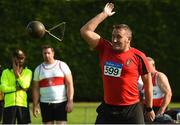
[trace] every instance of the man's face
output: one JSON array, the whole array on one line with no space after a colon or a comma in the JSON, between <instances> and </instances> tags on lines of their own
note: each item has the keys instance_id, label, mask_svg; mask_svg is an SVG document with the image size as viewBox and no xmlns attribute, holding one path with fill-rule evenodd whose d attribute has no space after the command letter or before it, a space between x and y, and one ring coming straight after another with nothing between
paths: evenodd
<instances>
[{"instance_id":1,"label":"man's face","mask_svg":"<svg viewBox=\"0 0 180 125\"><path fill-rule=\"evenodd\" d=\"M112 44L113 50L120 52L123 52L127 50L128 48L129 50L130 45L130 41L127 36L127 32L126 34L127 31L123 29L114 29L112 33Z\"/></svg>"},{"instance_id":2,"label":"man's face","mask_svg":"<svg viewBox=\"0 0 180 125\"><path fill-rule=\"evenodd\" d=\"M18 57L14 57L14 59L13 59L15 62L15 64L20 66L21 68L23 66L25 61L25 57L22 58Z\"/></svg>"},{"instance_id":3,"label":"man's face","mask_svg":"<svg viewBox=\"0 0 180 125\"><path fill-rule=\"evenodd\" d=\"M48 63L50 63L53 59L54 61L54 50L53 52L51 48L46 48L48 49L43 49L43 57L45 62Z\"/></svg>"}]
</instances>

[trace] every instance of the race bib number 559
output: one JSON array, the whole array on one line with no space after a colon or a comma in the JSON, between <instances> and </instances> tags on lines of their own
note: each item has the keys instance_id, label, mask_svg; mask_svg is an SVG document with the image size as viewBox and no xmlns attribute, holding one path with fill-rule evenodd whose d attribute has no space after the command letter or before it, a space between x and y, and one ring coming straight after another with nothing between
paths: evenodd
<instances>
[{"instance_id":1,"label":"race bib number 559","mask_svg":"<svg viewBox=\"0 0 180 125\"><path fill-rule=\"evenodd\" d=\"M112 62L106 62L104 65L104 75L115 77L120 77L122 69L122 67L124 65L116 63Z\"/></svg>"}]
</instances>

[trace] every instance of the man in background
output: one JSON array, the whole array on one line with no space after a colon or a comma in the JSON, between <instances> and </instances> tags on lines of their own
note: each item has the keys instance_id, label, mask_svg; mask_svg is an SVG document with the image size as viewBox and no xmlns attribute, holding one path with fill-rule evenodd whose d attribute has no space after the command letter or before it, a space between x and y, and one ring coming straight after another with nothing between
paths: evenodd
<instances>
[{"instance_id":1,"label":"man in background","mask_svg":"<svg viewBox=\"0 0 180 125\"><path fill-rule=\"evenodd\" d=\"M28 104L27 99L27 94L26 92L30 86L31 81L32 77L32 71L26 67L24 66L26 57L24 52L23 51L19 49L15 49L12 53L12 66L9 68L3 70L1 78L1 83L0 90L5 94L4 97L4 105L3 120L3 124L16 124L16 119L18 124L29 124L30 122L30 117Z\"/></svg>"},{"instance_id":2,"label":"man in background","mask_svg":"<svg viewBox=\"0 0 180 125\"><path fill-rule=\"evenodd\" d=\"M171 87L170 86L167 76L163 73L157 70L156 68L154 59L150 57L147 57L149 64L150 64L151 72L153 87L153 109L156 115L160 115L164 114L167 109L169 103L170 103L172 95ZM139 82L139 88L140 92L143 97L142 97L144 100L144 90L143 83L140 79Z\"/></svg>"},{"instance_id":3,"label":"man in background","mask_svg":"<svg viewBox=\"0 0 180 125\"><path fill-rule=\"evenodd\" d=\"M43 123L46 124L66 124L67 122L67 113L71 112L73 108L73 99L74 93L73 80L71 72L67 64L63 61L54 59L54 55L55 53L53 48L49 45L44 45L42 48L42 53L44 61L43 63L38 66L35 70L34 74L32 90L33 102L33 114L36 118L39 112L39 100L40 102L41 114Z\"/></svg>"}]
</instances>

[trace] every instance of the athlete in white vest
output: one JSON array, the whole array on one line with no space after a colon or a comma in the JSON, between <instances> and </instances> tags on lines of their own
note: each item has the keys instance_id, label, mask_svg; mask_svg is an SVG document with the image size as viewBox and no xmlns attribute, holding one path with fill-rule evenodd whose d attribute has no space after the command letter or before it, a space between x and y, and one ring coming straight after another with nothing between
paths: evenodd
<instances>
[{"instance_id":1,"label":"athlete in white vest","mask_svg":"<svg viewBox=\"0 0 180 125\"><path fill-rule=\"evenodd\" d=\"M155 111L156 115L161 114L162 114L166 111L167 107L171 100L172 94L170 85L167 77L164 73L157 71L155 66L155 62L151 57L147 57L148 60L152 71L151 73L152 77L153 89L153 110ZM140 93L141 96L144 101L144 90L143 83L140 77L139 81L139 85L138 85Z\"/></svg>"},{"instance_id":2,"label":"athlete in white vest","mask_svg":"<svg viewBox=\"0 0 180 125\"><path fill-rule=\"evenodd\" d=\"M64 80L64 76L67 74L71 74L71 72L69 68L66 63L59 60L53 60L55 61L51 64L48 64L44 63L40 64L35 70L34 75L34 79L35 81L39 81L40 95L40 102L51 103L60 103L68 100L66 95L67 91L66 90L66 86Z\"/></svg>"},{"instance_id":3,"label":"athlete in white vest","mask_svg":"<svg viewBox=\"0 0 180 125\"><path fill-rule=\"evenodd\" d=\"M70 70L68 66L65 62L58 60L54 59L54 50L51 46L47 45L44 45L42 49L43 59L44 57L44 62L38 66L36 68L34 72L33 85L32 89L33 105L33 114L36 118L38 116L39 110L38 105L40 100L41 115L42 117L42 122L45 124L55 124L53 123L60 124L66 124L67 118L67 113L72 111L73 105L73 101L74 91L72 75Z\"/></svg>"}]
</instances>

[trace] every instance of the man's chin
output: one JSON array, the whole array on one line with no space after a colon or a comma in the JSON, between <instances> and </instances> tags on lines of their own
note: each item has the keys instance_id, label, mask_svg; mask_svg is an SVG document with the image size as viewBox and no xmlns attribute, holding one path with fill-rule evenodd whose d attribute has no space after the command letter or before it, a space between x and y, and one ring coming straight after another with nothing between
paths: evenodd
<instances>
[{"instance_id":1,"label":"man's chin","mask_svg":"<svg viewBox=\"0 0 180 125\"><path fill-rule=\"evenodd\" d=\"M113 47L113 50L116 52L122 52L122 49L119 47Z\"/></svg>"}]
</instances>

